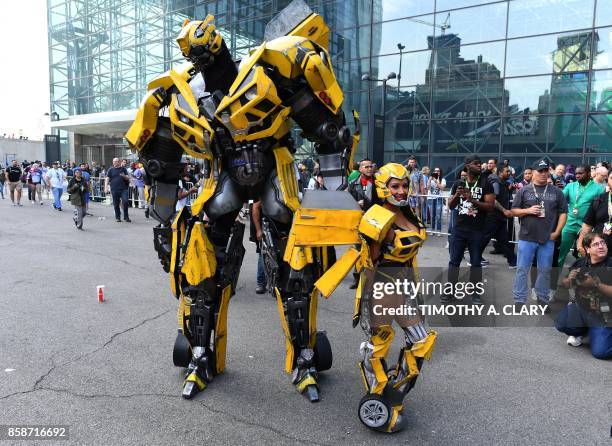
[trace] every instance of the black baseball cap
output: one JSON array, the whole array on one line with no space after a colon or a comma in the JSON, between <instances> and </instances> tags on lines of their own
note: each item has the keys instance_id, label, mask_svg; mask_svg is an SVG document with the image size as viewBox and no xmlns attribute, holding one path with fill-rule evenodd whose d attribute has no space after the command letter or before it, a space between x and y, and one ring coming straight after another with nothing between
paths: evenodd
<instances>
[{"instance_id":1,"label":"black baseball cap","mask_svg":"<svg viewBox=\"0 0 612 446\"><path fill-rule=\"evenodd\" d=\"M464 158L464 164L470 164L474 162L474 161L478 161L481 162L481 160L479 156L475 155L469 155Z\"/></svg>"},{"instance_id":2,"label":"black baseball cap","mask_svg":"<svg viewBox=\"0 0 612 446\"><path fill-rule=\"evenodd\" d=\"M532 165L532 169L538 171L544 170L548 170L550 166L549 162L545 159L541 159L537 161Z\"/></svg>"}]
</instances>

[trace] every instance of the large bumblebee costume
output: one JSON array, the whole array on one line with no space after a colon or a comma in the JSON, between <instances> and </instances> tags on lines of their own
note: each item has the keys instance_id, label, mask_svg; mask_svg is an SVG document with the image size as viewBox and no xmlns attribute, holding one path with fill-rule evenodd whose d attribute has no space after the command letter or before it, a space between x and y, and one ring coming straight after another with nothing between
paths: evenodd
<instances>
[{"instance_id":1,"label":"large bumblebee costume","mask_svg":"<svg viewBox=\"0 0 612 446\"><path fill-rule=\"evenodd\" d=\"M380 205L374 205L363 216L360 230L365 241L379 243L382 249L375 265L370 257L360 266L372 274L362 274L356 295L353 325L361 324L368 338L360 347L361 359L359 366L366 392L359 405L359 418L369 428L389 432L401 430L404 397L413 387L418 376L424 359L430 359L437 335L434 331L427 332L418 314L414 317L376 317L372 312L373 303L384 303L384 307L400 308L407 298L403 295L383 297L386 301L373 301L371 297L361 298L363 289L371 287L372 283L366 284L367 277L373 277L375 281L393 281L398 278L418 281L416 254L426 238L425 228L409 207L407 199L399 201L394 198L388 187L390 179L409 179L409 173L402 165L392 163L382 166L375 178L377 197L398 207L405 217L416 226L417 230L405 230L395 225L396 214ZM385 361L395 334L391 324L395 320L404 331L406 344L401 350L396 365L388 368ZM377 222L367 226L365 222ZM387 237L391 231L393 236Z\"/></svg>"},{"instance_id":2,"label":"large bumblebee costume","mask_svg":"<svg viewBox=\"0 0 612 446\"><path fill-rule=\"evenodd\" d=\"M150 214L161 223L154 230L154 245L165 271L170 273L171 289L179 301L178 317L179 329L174 351L174 365L187 368L182 395L191 398L225 368L228 302L235 290L244 253L242 242L244 226L235 219L247 200L261 200L264 225L263 255L269 288L275 294L286 341L285 371L292 374L293 384L313 402L319 399L317 373L332 366L331 350L324 332L316 331L317 291L315 286L334 261L330 246L355 242L361 212L349 195L339 191L307 193L300 207L292 154L294 150L290 132L294 122L302 129L303 136L314 142L328 190L344 187L359 133L351 135L341 108L344 97L335 77L328 52L328 28L322 19L298 0L289 5L266 28L266 41L237 66L210 15L205 20L186 22L176 40L189 63L180 69L172 69L152 81L125 139L138 151L151 183ZM193 205L175 212L178 179L182 168L181 157L184 153L204 161L202 188ZM357 260L354 249L348 260L339 261L318 285L331 292L342 277L337 268Z\"/></svg>"}]
</instances>

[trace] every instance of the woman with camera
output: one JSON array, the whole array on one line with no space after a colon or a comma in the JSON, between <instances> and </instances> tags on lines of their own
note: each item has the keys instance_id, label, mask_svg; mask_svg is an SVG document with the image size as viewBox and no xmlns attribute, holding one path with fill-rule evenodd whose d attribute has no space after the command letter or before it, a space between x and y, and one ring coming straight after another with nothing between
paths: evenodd
<instances>
[{"instance_id":1,"label":"woman with camera","mask_svg":"<svg viewBox=\"0 0 612 446\"><path fill-rule=\"evenodd\" d=\"M569 336L567 344L576 347L582 344L583 336L589 336L592 356L599 359L612 359L612 318L610 310L612 302L612 260L608 255L608 249L603 234L594 232L583 236L583 247L587 255L579 259L571 266L569 274L562 282L564 287L575 290L575 298L558 315L555 322L556 328Z\"/></svg>"}]
</instances>

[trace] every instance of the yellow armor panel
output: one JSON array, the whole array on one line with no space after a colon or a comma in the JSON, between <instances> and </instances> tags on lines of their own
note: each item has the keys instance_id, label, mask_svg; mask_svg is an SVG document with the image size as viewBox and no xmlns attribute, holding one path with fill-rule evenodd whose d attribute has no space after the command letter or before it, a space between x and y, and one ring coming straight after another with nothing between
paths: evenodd
<instances>
[{"instance_id":1,"label":"yellow armor panel","mask_svg":"<svg viewBox=\"0 0 612 446\"><path fill-rule=\"evenodd\" d=\"M188 155L198 158L204 158L212 160L213 156L210 148L214 133L206 118L200 115L196 99L188 83L177 73L170 69L169 74L180 94L173 93L169 109L169 112L173 138Z\"/></svg>"},{"instance_id":2,"label":"yellow armor panel","mask_svg":"<svg viewBox=\"0 0 612 446\"><path fill-rule=\"evenodd\" d=\"M329 29L322 17L317 14L311 14L290 32L287 36L300 36L306 38L315 42L326 50L329 48Z\"/></svg>"},{"instance_id":3,"label":"yellow armor panel","mask_svg":"<svg viewBox=\"0 0 612 446\"><path fill-rule=\"evenodd\" d=\"M141 151L153 135L156 129L159 115L159 110L163 102L164 90L159 87L147 92L147 93L141 102L134 121L126 133L125 137L131 147Z\"/></svg>"},{"instance_id":4,"label":"yellow armor panel","mask_svg":"<svg viewBox=\"0 0 612 446\"><path fill-rule=\"evenodd\" d=\"M419 231L409 231L398 229L394 229L395 235L392 244L388 244L388 251L383 254L384 259L396 262L405 263L411 261L417 254L419 249L426 239L427 237L425 228L423 228Z\"/></svg>"},{"instance_id":5,"label":"yellow armor panel","mask_svg":"<svg viewBox=\"0 0 612 446\"><path fill-rule=\"evenodd\" d=\"M293 225L291 230L295 237L295 246L330 246L355 244L360 242L359 236L357 231L363 214L361 210L306 209L308 208L299 208L294 215Z\"/></svg>"},{"instance_id":6,"label":"yellow armor panel","mask_svg":"<svg viewBox=\"0 0 612 446\"><path fill-rule=\"evenodd\" d=\"M266 138L274 135L278 132L282 135L289 131L292 122L288 120L291 109L282 107L275 84L266 74L262 66L254 66L234 93L225 96L219 105L215 114L216 118L226 126L236 142Z\"/></svg>"},{"instance_id":7,"label":"yellow armor panel","mask_svg":"<svg viewBox=\"0 0 612 446\"><path fill-rule=\"evenodd\" d=\"M218 374L222 373L225 369L227 338L227 314L228 306L231 295L231 285L227 285L223 290L221 294L221 300L215 328L214 340L215 346L215 363L216 373Z\"/></svg>"},{"instance_id":8,"label":"yellow armor panel","mask_svg":"<svg viewBox=\"0 0 612 446\"><path fill-rule=\"evenodd\" d=\"M342 280L350 271L359 258L359 252L353 246L345 252L343 256L316 281L315 288L319 290L324 297L328 298L337 287Z\"/></svg>"},{"instance_id":9,"label":"yellow armor panel","mask_svg":"<svg viewBox=\"0 0 612 446\"><path fill-rule=\"evenodd\" d=\"M294 357L295 353L285 314L281 296L278 288L275 288L274 291L277 301L277 308L280 316L281 324L283 331L285 335L286 355L285 362L285 372L289 374L292 372L293 366Z\"/></svg>"},{"instance_id":10,"label":"yellow armor panel","mask_svg":"<svg viewBox=\"0 0 612 446\"><path fill-rule=\"evenodd\" d=\"M373 240L380 243L383 240L396 218L395 213L379 205L374 205L362 216L359 226L359 232Z\"/></svg>"},{"instance_id":11,"label":"yellow armor panel","mask_svg":"<svg viewBox=\"0 0 612 446\"><path fill-rule=\"evenodd\" d=\"M217 264L216 260L214 247L209 240L203 227L203 223L198 221L193 226L191 230L187 247L185 251L184 260L181 270L190 285L197 285L206 279L214 276Z\"/></svg>"},{"instance_id":12,"label":"yellow armor panel","mask_svg":"<svg viewBox=\"0 0 612 446\"><path fill-rule=\"evenodd\" d=\"M306 79L313 91L315 96L331 111L335 114L341 106L343 101L343 92L338 84L331 65L329 56L327 52L323 49L323 56L315 51L308 53L302 63L302 68Z\"/></svg>"}]
</instances>

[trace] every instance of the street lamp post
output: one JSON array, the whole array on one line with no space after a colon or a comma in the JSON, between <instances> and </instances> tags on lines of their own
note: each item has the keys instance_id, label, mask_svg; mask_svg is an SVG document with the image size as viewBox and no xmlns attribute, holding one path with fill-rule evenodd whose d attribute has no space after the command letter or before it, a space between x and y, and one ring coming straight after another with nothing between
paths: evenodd
<instances>
[{"instance_id":1,"label":"street lamp post","mask_svg":"<svg viewBox=\"0 0 612 446\"><path fill-rule=\"evenodd\" d=\"M402 52L406 47L400 43L398 43L397 46L399 50L400 54L399 67L398 76L397 74L398 88L398 99L399 101L400 89L401 76L402 68Z\"/></svg>"},{"instance_id":2,"label":"street lamp post","mask_svg":"<svg viewBox=\"0 0 612 446\"><path fill-rule=\"evenodd\" d=\"M397 73L391 72L383 79L379 79L373 78L367 73L362 76L362 81L382 82L383 84L382 92L381 111L382 116L381 131L382 136L381 140L381 144L379 150L376 150L373 146L372 154L373 152L373 160L378 166L382 165L384 158L385 133L386 111L386 95L387 83L389 80L397 78ZM368 136L372 138L372 134Z\"/></svg>"}]
</instances>

